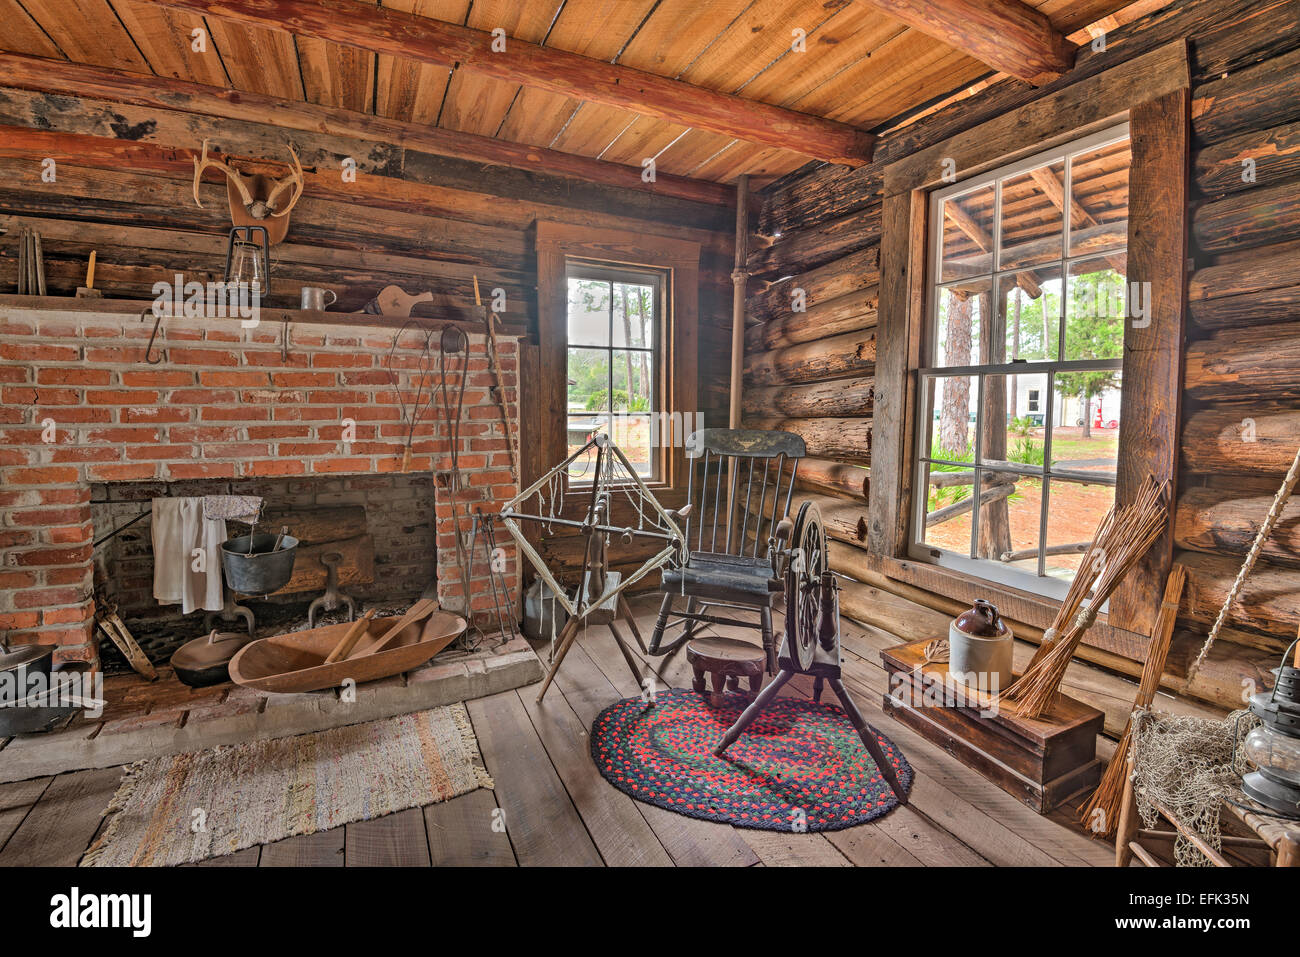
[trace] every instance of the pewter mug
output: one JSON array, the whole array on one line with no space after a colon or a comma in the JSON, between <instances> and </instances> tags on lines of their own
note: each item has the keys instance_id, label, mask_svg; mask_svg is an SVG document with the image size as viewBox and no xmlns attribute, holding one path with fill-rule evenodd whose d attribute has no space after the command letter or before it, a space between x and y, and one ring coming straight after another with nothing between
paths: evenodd
<instances>
[{"instance_id":1,"label":"pewter mug","mask_svg":"<svg viewBox=\"0 0 1300 957\"><path fill-rule=\"evenodd\" d=\"M303 286L301 290L301 309L321 311L338 301L337 294L321 287ZM326 295L332 297L328 302L324 299Z\"/></svg>"}]
</instances>

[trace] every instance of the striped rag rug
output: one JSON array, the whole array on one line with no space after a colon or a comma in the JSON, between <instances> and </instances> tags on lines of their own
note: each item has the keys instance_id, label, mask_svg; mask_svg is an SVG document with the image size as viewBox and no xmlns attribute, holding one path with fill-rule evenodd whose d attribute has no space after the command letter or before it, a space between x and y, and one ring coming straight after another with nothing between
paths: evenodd
<instances>
[{"instance_id":1,"label":"striped rag rug","mask_svg":"<svg viewBox=\"0 0 1300 957\"><path fill-rule=\"evenodd\" d=\"M130 766L106 813L109 822L80 863L84 866L159 866L183 864L226 855L247 848L445 800L493 784L483 765L469 717L462 703L411 714L292 737L264 740L144 760Z\"/></svg>"}]
</instances>

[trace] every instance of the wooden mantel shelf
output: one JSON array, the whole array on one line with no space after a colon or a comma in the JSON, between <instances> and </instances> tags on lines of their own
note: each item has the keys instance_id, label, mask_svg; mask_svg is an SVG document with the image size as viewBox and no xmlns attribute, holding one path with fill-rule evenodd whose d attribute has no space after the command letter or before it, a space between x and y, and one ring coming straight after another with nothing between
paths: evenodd
<instances>
[{"instance_id":1,"label":"wooden mantel shelf","mask_svg":"<svg viewBox=\"0 0 1300 957\"><path fill-rule=\"evenodd\" d=\"M151 310L155 300L137 300L15 295L0 295L0 309L12 308L32 311L77 312L138 317ZM406 317L366 314L263 307L260 312L260 322L268 324L288 322L292 325L332 325L378 329L397 329L410 320ZM469 334L485 334L485 324L481 321L420 316L409 317L433 328L457 327ZM163 313L164 320L170 318L233 323L241 321L238 317L218 316L193 317ZM501 323L498 335L519 338L527 334L521 325L516 323ZM470 306L470 311L483 308Z\"/></svg>"}]
</instances>

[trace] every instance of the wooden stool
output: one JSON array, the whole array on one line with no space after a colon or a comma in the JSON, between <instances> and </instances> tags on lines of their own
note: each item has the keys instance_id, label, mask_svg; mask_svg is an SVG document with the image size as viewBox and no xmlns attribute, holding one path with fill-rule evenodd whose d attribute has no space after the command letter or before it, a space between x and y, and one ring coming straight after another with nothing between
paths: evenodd
<instances>
[{"instance_id":1,"label":"wooden stool","mask_svg":"<svg viewBox=\"0 0 1300 957\"><path fill-rule=\"evenodd\" d=\"M686 646L687 659L694 671L693 688L700 693L706 693L705 672L711 675L712 690L711 703L716 706L723 704L723 693L728 692L740 694L746 702L752 701L760 689L766 664L766 654L762 648L741 640L722 637L693 638ZM747 679L748 688L742 691L738 683L741 676Z\"/></svg>"}]
</instances>

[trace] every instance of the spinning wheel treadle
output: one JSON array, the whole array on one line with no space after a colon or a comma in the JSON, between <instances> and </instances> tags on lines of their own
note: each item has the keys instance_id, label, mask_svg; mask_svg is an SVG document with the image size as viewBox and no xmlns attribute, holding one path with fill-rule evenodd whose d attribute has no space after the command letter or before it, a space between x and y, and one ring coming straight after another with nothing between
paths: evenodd
<instances>
[{"instance_id":1,"label":"spinning wheel treadle","mask_svg":"<svg viewBox=\"0 0 1300 957\"><path fill-rule=\"evenodd\" d=\"M819 511L813 502L802 503L793 525L783 521L776 534L785 593L786 632L779 659L780 671L738 718L713 752L720 758L796 673L815 676L814 699L818 701L824 683L829 684L874 762L903 805L909 798L879 743L875 729L866 722L842 681L838 597L838 586L829 568L825 530Z\"/></svg>"}]
</instances>

